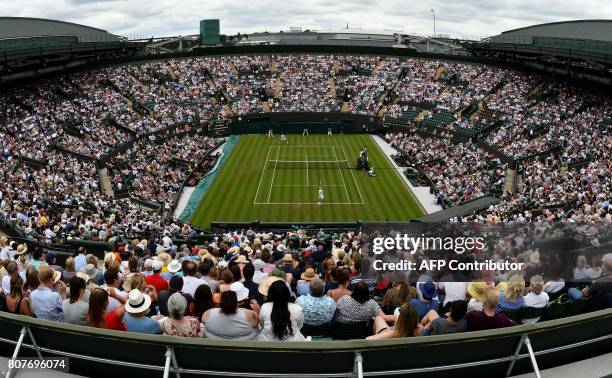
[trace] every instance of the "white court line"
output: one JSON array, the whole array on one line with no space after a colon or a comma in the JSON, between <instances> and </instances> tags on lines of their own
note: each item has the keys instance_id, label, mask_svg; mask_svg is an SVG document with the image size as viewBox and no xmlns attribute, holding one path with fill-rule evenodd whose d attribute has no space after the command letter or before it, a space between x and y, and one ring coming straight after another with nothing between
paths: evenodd
<instances>
[{"instance_id":1,"label":"white court line","mask_svg":"<svg viewBox=\"0 0 612 378\"><path fill-rule=\"evenodd\" d=\"M309 169L308 164L308 156L307 154L305 155L306 161L306 182L308 186L309 183L309 176L308 167Z\"/></svg>"},{"instance_id":2,"label":"white court line","mask_svg":"<svg viewBox=\"0 0 612 378\"><path fill-rule=\"evenodd\" d=\"M317 202L274 202L276 203L268 202L261 202L259 203L257 202L253 204L256 205L316 205L319 203ZM354 202L337 202L333 203L325 202L324 205L361 205L364 203Z\"/></svg>"},{"instance_id":3,"label":"white court line","mask_svg":"<svg viewBox=\"0 0 612 378\"><path fill-rule=\"evenodd\" d=\"M253 202L255 204L257 200L259 191L260 190L261 182L262 182L266 167L269 156L272 147L270 144L268 152L266 156L266 160L262 169L262 170L259 182L256 193L256 195Z\"/></svg>"},{"instance_id":4,"label":"white court line","mask_svg":"<svg viewBox=\"0 0 612 378\"><path fill-rule=\"evenodd\" d=\"M356 186L361 199L361 204L364 204L363 196L362 195L358 184L357 183L353 170L351 168L351 173L355 184ZM348 157L344 148L344 146L341 146L346 160L348 161Z\"/></svg>"},{"instance_id":5,"label":"white court line","mask_svg":"<svg viewBox=\"0 0 612 378\"><path fill-rule=\"evenodd\" d=\"M333 149L334 153L338 166L339 173L341 177L345 190L347 196L347 200L350 201L350 196L347 189L345 180L344 179L343 174L338 157L336 152L335 147Z\"/></svg>"},{"instance_id":6,"label":"white court line","mask_svg":"<svg viewBox=\"0 0 612 378\"><path fill-rule=\"evenodd\" d=\"M269 203L273 187L274 179L276 170L276 166L278 162L278 156L280 152L280 148L278 148L277 151L276 161L271 182L270 185L270 189L268 199L268 203ZM266 163L267 165L267 162Z\"/></svg>"},{"instance_id":7,"label":"white court line","mask_svg":"<svg viewBox=\"0 0 612 378\"><path fill-rule=\"evenodd\" d=\"M342 147L340 146L334 146L330 145L322 146L320 145L316 146L302 145L298 146L290 145L279 145L275 147L288 148L321 148L338 147Z\"/></svg>"},{"instance_id":8,"label":"white court line","mask_svg":"<svg viewBox=\"0 0 612 378\"><path fill-rule=\"evenodd\" d=\"M316 187L320 186L327 187L341 187L344 185L328 184L320 184L322 185L314 184L305 185L299 184L275 184L272 186L277 187Z\"/></svg>"}]
</instances>

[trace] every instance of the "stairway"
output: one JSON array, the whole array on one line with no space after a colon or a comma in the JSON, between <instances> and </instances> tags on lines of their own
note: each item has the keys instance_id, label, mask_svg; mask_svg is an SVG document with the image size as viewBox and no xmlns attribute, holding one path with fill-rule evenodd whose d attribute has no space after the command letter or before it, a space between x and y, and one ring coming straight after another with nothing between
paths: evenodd
<instances>
[{"instance_id":1,"label":"stairway","mask_svg":"<svg viewBox=\"0 0 612 378\"><path fill-rule=\"evenodd\" d=\"M330 91L330 95L332 98L336 98L336 90L335 81L333 77L332 77L330 78L329 79Z\"/></svg>"},{"instance_id":2,"label":"stairway","mask_svg":"<svg viewBox=\"0 0 612 378\"><path fill-rule=\"evenodd\" d=\"M231 60L229 63L229 67L233 74L237 75L239 74L238 70L235 65Z\"/></svg>"},{"instance_id":3,"label":"stairway","mask_svg":"<svg viewBox=\"0 0 612 378\"><path fill-rule=\"evenodd\" d=\"M274 93L274 97L279 98L281 97L281 88L282 90L281 79L278 77L277 77L275 82Z\"/></svg>"},{"instance_id":4,"label":"stairway","mask_svg":"<svg viewBox=\"0 0 612 378\"><path fill-rule=\"evenodd\" d=\"M268 101L264 101L261 103L263 108L264 112L269 112L271 111L270 106Z\"/></svg>"},{"instance_id":5,"label":"stairway","mask_svg":"<svg viewBox=\"0 0 612 378\"><path fill-rule=\"evenodd\" d=\"M177 81L178 77L172 66L169 64L168 63L167 67L169 74L172 79L172 80Z\"/></svg>"},{"instance_id":6,"label":"stairway","mask_svg":"<svg viewBox=\"0 0 612 378\"><path fill-rule=\"evenodd\" d=\"M516 172L515 170L508 168L506 171L505 176L505 180L503 190L503 194L507 193L514 194L516 190L516 181L517 177Z\"/></svg>"},{"instance_id":7,"label":"stairway","mask_svg":"<svg viewBox=\"0 0 612 378\"><path fill-rule=\"evenodd\" d=\"M338 75L340 68L339 63L336 57L334 57L333 60L333 67L336 75Z\"/></svg>"},{"instance_id":8,"label":"stairway","mask_svg":"<svg viewBox=\"0 0 612 378\"><path fill-rule=\"evenodd\" d=\"M104 168L98 169L99 178L101 183L103 192L107 195L114 197L114 193L108 172L108 170L105 166Z\"/></svg>"},{"instance_id":9,"label":"stairway","mask_svg":"<svg viewBox=\"0 0 612 378\"><path fill-rule=\"evenodd\" d=\"M343 102L341 109L342 110L340 111L345 113L349 111L349 102Z\"/></svg>"},{"instance_id":10,"label":"stairway","mask_svg":"<svg viewBox=\"0 0 612 378\"><path fill-rule=\"evenodd\" d=\"M277 71L277 63L276 59L273 59L271 65L271 71L272 73L276 73Z\"/></svg>"}]
</instances>

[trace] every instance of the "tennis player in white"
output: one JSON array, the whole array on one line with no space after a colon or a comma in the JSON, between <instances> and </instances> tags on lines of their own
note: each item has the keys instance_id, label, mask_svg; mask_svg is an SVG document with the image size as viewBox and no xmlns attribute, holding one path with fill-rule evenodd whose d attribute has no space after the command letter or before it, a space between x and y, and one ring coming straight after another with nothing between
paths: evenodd
<instances>
[{"instance_id":1,"label":"tennis player in white","mask_svg":"<svg viewBox=\"0 0 612 378\"><path fill-rule=\"evenodd\" d=\"M324 194L322 186L320 184L318 191L318 201L317 205L320 206L323 204L324 200Z\"/></svg>"},{"instance_id":2,"label":"tennis player in white","mask_svg":"<svg viewBox=\"0 0 612 378\"><path fill-rule=\"evenodd\" d=\"M281 133L280 140L281 145L283 143L288 144L288 142L287 137L283 134L285 133Z\"/></svg>"}]
</instances>

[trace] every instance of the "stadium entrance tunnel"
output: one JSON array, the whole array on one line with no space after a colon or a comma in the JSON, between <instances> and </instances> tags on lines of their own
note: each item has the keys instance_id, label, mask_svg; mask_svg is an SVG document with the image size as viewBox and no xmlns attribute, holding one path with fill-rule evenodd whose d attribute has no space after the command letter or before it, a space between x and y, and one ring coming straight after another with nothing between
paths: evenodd
<instances>
[{"instance_id":1,"label":"stadium entrance tunnel","mask_svg":"<svg viewBox=\"0 0 612 378\"><path fill-rule=\"evenodd\" d=\"M320 377L389 377L393 376L404 377L455 377L459 374L471 377L494 377L531 372L604 354L612 350L612 308L576 316L501 329L448 335L374 341L363 340L341 341L290 342L226 341L120 332L46 321L24 316L0 312L0 352L2 356L31 357L69 357L69 372L89 376L99 376L102 371L105 376L124 377L178 376L249 377L281 376Z\"/></svg>"}]
</instances>

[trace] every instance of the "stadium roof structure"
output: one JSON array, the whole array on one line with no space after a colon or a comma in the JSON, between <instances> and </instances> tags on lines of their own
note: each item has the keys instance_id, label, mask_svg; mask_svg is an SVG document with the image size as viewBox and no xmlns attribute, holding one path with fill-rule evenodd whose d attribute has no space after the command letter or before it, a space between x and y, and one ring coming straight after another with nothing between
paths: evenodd
<instances>
[{"instance_id":1,"label":"stadium roof structure","mask_svg":"<svg viewBox=\"0 0 612 378\"><path fill-rule=\"evenodd\" d=\"M99 59L136 54L139 48L139 44L126 41L120 37L98 28L63 21L35 18L13 17L0 17L0 82L21 78L65 68L66 64L72 66Z\"/></svg>"},{"instance_id":2,"label":"stadium roof structure","mask_svg":"<svg viewBox=\"0 0 612 378\"><path fill-rule=\"evenodd\" d=\"M540 24L506 31L498 35L486 38L479 41L468 41L464 43L465 48L476 55L498 60L524 64L533 68L538 69L579 79L587 79L610 85L612 81L612 20L574 20Z\"/></svg>"}]
</instances>

